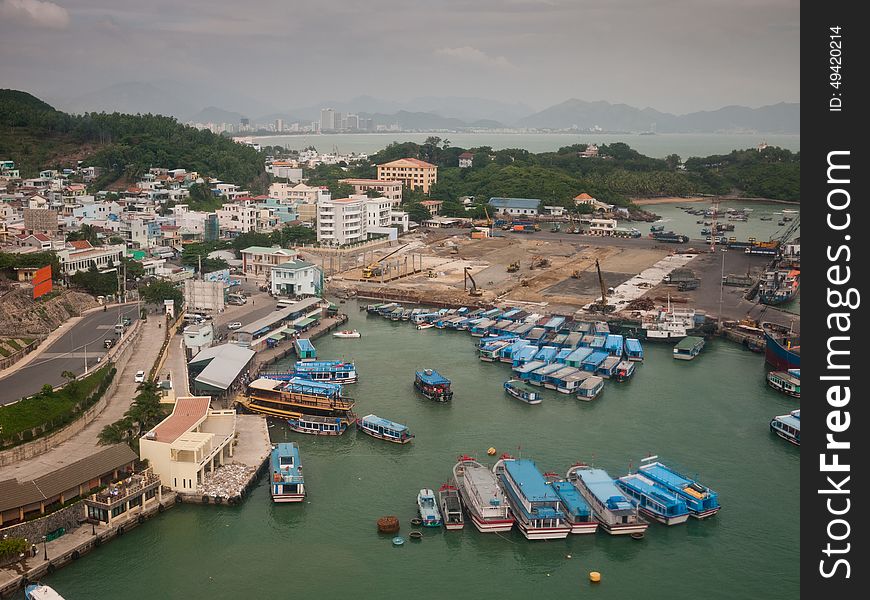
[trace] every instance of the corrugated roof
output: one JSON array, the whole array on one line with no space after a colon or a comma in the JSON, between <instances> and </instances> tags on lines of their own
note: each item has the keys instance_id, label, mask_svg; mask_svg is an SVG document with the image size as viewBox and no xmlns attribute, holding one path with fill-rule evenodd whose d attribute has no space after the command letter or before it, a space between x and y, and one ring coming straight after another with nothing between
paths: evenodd
<instances>
[{"instance_id":1,"label":"corrugated roof","mask_svg":"<svg viewBox=\"0 0 870 600\"><path fill-rule=\"evenodd\" d=\"M498 198L494 197L489 199L488 204L493 207L503 208L536 209L538 208L541 202L539 199L518 198Z\"/></svg>"},{"instance_id":2,"label":"corrugated roof","mask_svg":"<svg viewBox=\"0 0 870 600\"><path fill-rule=\"evenodd\" d=\"M239 329L236 333L245 333L253 335L266 328L270 328L277 323L287 319L292 315L299 312L310 308L318 304L321 300L320 298L312 297L297 302L286 308L278 310L262 318Z\"/></svg>"},{"instance_id":3,"label":"corrugated roof","mask_svg":"<svg viewBox=\"0 0 870 600\"><path fill-rule=\"evenodd\" d=\"M246 367L256 353L251 350L232 344L224 344L223 346L234 350L226 350L212 357L209 363L199 374L194 381L220 390L226 390ZM192 362L202 362L199 358L201 351Z\"/></svg>"}]
</instances>

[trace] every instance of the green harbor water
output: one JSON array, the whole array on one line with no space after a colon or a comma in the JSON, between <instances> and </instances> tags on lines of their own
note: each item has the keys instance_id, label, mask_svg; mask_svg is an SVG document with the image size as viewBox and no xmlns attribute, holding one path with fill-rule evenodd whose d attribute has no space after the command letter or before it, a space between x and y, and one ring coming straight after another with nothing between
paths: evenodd
<instances>
[{"instance_id":1,"label":"green harbor water","mask_svg":"<svg viewBox=\"0 0 870 600\"><path fill-rule=\"evenodd\" d=\"M179 505L45 579L68 600L99 598L149 599L328 598L524 598L678 599L695 597L789 599L799 595L799 449L774 436L768 428L770 418L798 407L797 402L765 386L763 357L726 342L712 340L694 362L673 361L669 346L645 344L646 359L629 383L608 382L601 397L589 404L570 396L544 390L544 404L530 407L505 395L501 383L511 375L507 365L480 362L468 333L415 328L358 311L355 301L341 305L364 336L360 339L322 338L315 343L319 357L355 359L361 382L346 389L357 400L357 414L373 413L408 425L417 437L411 445L397 446L352 431L339 438L323 439L292 433L276 422L270 430L274 442L293 440L300 444L309 501L299 505L273 505L264 478L240 507ZM533 458L541 470L563 472L575 461L593 462L616 478L652 452L717 490L724 509L715 517L668 528L653 523L642 541L604 535L574 535L565 540L529 542L516 531L503 535L478 533L470 523L461 531L426 530L424 540L393 548L390 536L377 534L376 519L389 514L400 516L404 536L408 535L418 489L444 484L458 455L468 452L487 463L486 448ZM453 402L439 405L415 394L411 385L414 369L434 367L453 381ZM590 584L586 575L593 569L602 573L602 583Z\"/></svg>"}]
</instances>

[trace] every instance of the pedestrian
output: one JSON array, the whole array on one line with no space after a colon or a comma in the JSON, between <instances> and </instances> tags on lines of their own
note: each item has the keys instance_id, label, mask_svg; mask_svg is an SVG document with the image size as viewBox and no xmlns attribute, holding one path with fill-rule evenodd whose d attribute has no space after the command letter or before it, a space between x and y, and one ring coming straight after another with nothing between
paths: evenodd
<instances>
[{"instance_id":1,"label":"pedestrian","mask_svg":"<svg viewBox=\"0 0 870 600\"><path fill-rule=\"evenodd\" d=\"M38 551L36 544L32 544L31 547L31 556L34 557L37 555Z\"/></svg>"}]
</instances>

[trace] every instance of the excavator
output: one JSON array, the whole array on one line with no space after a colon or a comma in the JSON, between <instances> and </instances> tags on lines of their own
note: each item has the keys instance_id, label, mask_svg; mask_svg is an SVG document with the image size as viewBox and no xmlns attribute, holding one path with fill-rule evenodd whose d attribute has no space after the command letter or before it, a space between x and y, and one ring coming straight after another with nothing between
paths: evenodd
<instances>
[{"instance_id":1,"label":"excavator","mask_svg":"<svg viewBox=\"0 0 870 600\"><path fill-rule=\"evenodd\" d=\"M382 275L385 272L379 264L389 257L395 254L408 245L406 244L399 247L393 251L376 260L363 268L362 276L366 279Z\"/></svg>"},{"instance_id":2,"label":"excavator","mask_svg":"<svg viewBox=\"0 0 870 600\"><path fill-rule=\"evenodd\" d=\"M515 261L511 263L506 268L507 272L512 273L519 271L520 267L520 261Z\"/></svg>"},{"instance_id":3,"label":"excavator","mask_svg":"<svg viewBox=\"0 0 870 600\"><path fill-rule=\"evenodd\" d=\"M616 307L607 303L607 297L608 289L605 284L598 259L596 259L596 266L601 292L601 298L590 305L589 309L596 312L607 313L612 312Z\"/></svg>"},{"instance_id":4,"label":"excavator","mask_svg":"<svg viewBox=\"0 0 870 600\"><path fill-rule=\"evenodd\" d=\"M466 266L464 269L464 277L465 275L464 285L465 289L467 289L470 296L477 297L482 296L482 291L477 286L475 281L472 276L470 272L471 267ZM468 287L468 283L470 280L471 286L470 290Z\"/></svg>"}]
</instances>

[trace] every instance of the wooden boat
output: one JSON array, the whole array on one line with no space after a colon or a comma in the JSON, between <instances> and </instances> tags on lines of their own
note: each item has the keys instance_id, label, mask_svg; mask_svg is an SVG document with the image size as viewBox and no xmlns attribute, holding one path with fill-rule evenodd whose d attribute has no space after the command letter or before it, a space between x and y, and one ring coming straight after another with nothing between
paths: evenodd
<instances>
[{"instance_id":1,"label":"wooden boat","mask_svg":"<svg viewBox=\"0 0 870 600\"><path fill-rule=\"evenodd\" d=\"M287 419L288 426L294 432L312 435L327 436L335 436L342 435L355 420L352 413L348 413L347 415L339 417L332 417L309 415L302 414L298 417Z\"/></svg>"},{"instance_id":2,"label":"wooden boat","mask_svg":"<svg viewBox=\"0 0 870 600\"><path fill-rule=\"evenodd\" d=\"M767 374L767 378L768 385L780 392L796 398L800 398L800 369L790 369L787 371L772 371Z\"/></svg>"},{"instance_id":3,"label":"wooden boat","mask_svg":"<svg viewBox=\"0 0 870 600\"><path fill-rule=\"evenodd\" d=\"M410 432L407 426L387 420L372 414L370 414L356 420L357 428L364 433L373 437L395 443L402 444L408 443L415 437Z\"/></svg>"},{"instance_id":4,"label":"wooden boat","mask_svg":"<svg viewBox=\"0 0 870 600\"><path fill-rule=\"evenodd\" d=\"M341 338L360 338L361 336L360 332L355 329L353 330L344 330L334 333L332 337Z\"/></svg>"},{"instance_id":5,"label":"wooden boat","mask_svg":"<svg viewBox=\"0 0 870 600\"><path fill-rule=\"evenodd\" d=\"M444 525L447 530L459 530L464 528L464 519L461 500L458 489L454 486L449 484L443 484L438 492L439 503Z\"/></svg>"},{"instance_id":6,"label":"wooden boat","mask_svg":"<svg viewBox=\"0 0 870 600\"><path fill-rule=\"evenodd\" d=\"M521 380L512 379L505 382L503 385L506 392L513 397L518 399L528 404L540 404L542 400L540 393Z\"/></svg>"},{"instance_id":7,"label":"wooden boat","mask_svg":"<svg viewBox=\"0 0 870 600\"><path fill-rule=\"evenodd\" d=\"M445 402L452 399L453 393L450 387L451 383L450 380L442 376L436 371L432 369L425 369L415 373L414 387L427 398L441 402Z\"/></svg>"}]
</instances>

